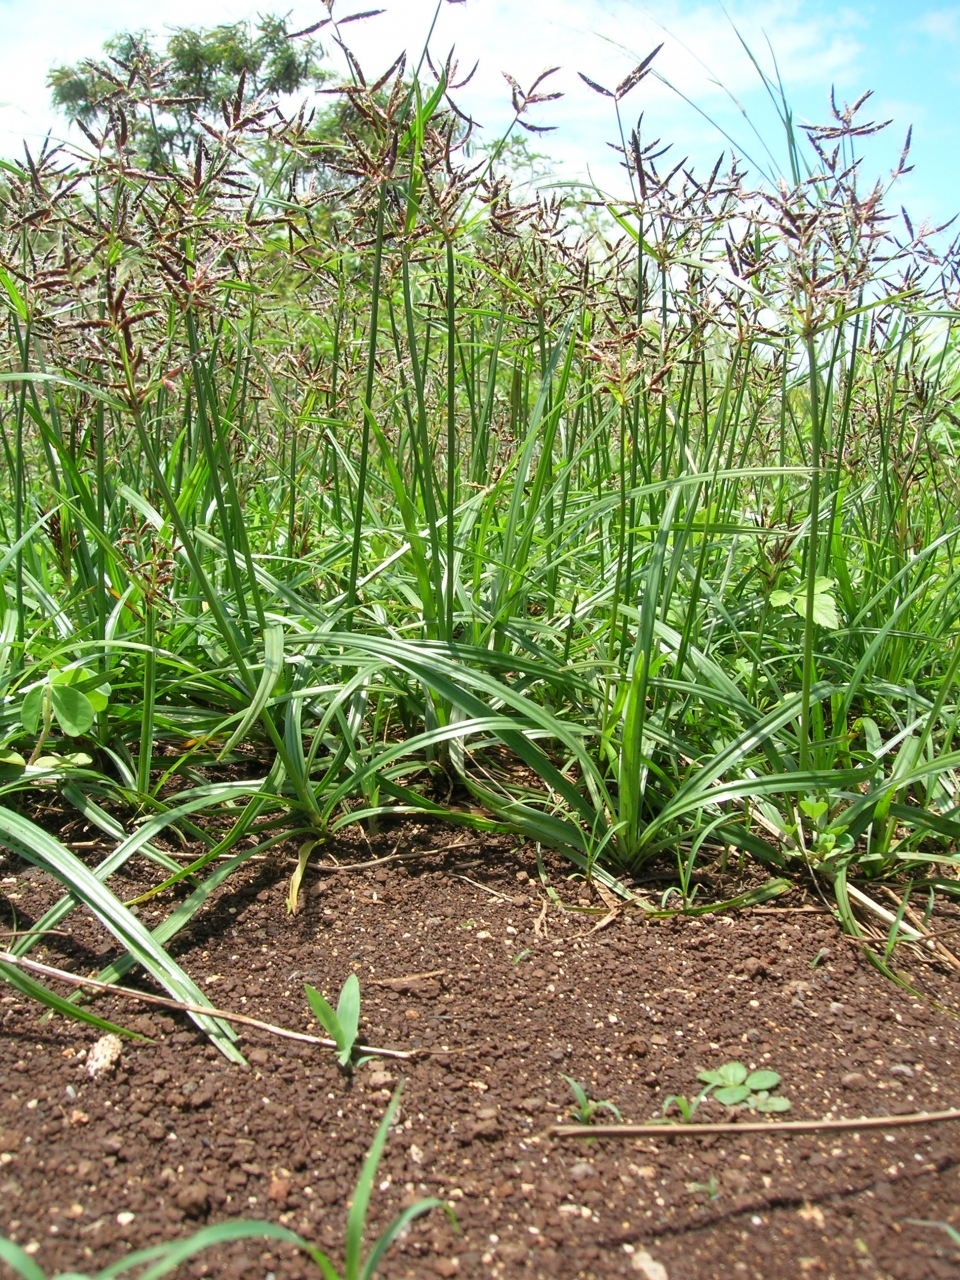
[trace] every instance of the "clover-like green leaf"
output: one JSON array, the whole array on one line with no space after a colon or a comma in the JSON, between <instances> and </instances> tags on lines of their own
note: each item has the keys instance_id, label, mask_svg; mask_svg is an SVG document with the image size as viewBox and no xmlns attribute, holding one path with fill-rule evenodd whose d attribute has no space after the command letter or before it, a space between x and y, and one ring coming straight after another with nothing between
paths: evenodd
<instances>
[{"instance_id":1,"label":"clover-like green leaf","mask_svg":"<svg viewBox=\"0 0 960 1280\"><path fill-rule=\"evenodd\" d=\"M112 691L110 684L104 684L87 691L86 695L94 709L97 713L105 711L108 705L109 696Z\"/></svg>"},{"instance_id":2,"label":"clover-like green leaf","mask_svg":"<svg viewBox=\"0 0 960 1280\"><path fill-rule=\"evenodd\" d=\"M824 800L818 800L804 799L799 802L799 807L804 814L814 821L826 814L829 808L828 802Z\"/></svg>"},{"instance_id":3,"label":"clover-like green leaf","mask_svg":"<svg viewBox=\"0 0 960 1280\"><path fill-rule=\"evenodd\" d=\"M38 757L33 763L33 768L52 770L65 770L71 768L83 768L92 764L92 757L85 753L72 753L62 754L50 752Z\"/></svg>"},{"instance_id":4,"label":"clover-like green leaf","mask_svg":"<svg viewBox=\"0 0 960 1280\"><path fill-rule=\"evenodd\" d=\"M776 1088L781 1082L781 1077L778 1073L768 1070L758 1070L751 1073L744 1082L752 1092L770 1091Z\"/></svg>"},{"instance_id":5,"label":"clover-like green leaf","mask_svg":"<svg viewBox=\"0 0 960 1280\"><path fill-rule=\"evenodd\" d=\"M768 1113L786 1112L791 1109L791 1103L789 1099L775 1095L757 1099L756 1109L761 1112Z\"/></svg>"},{"instance_id":6,"label":"clover-like green leaf","mask_svg":"<svg viewBox=\"0 0 960 1280\"><path fill-rule=\"evenodd\" d=\"M38 685L26 694L21 706L20 717L23 728L30 734L35 734L38 728L42 707L44 689L42 685Z\"/></svg>"},{"instance_id":7,"label":"clover-like green leaf","mask_svg":"<svg viewBox=\"0 0 960 1280\"><path fill-rule=\"evenodd\" d=\"M94 709L89 699L81 691L69 684L52 684L51 691L53 709L59 726L66 735L74 737L88 733L92 727L95 719Z\"/></svg>"},{"instance_id":8,"label":"clover-like green leaf","mask_svg":"<svg viewBox=\"0 0 960 1280\"><path fill-rule=\"evenodd\" d=\"M19 776L24 771L26 764L24 757L18 752L13 750L8 750L0 753L0 779L8 779Z\"/></svg>"},{"instance_id":9,"label":"clover-like green leaf","mask_svg":"<svg viewBox=\"0 0 960 1280\"><path fill-rule=\"evenodd\" d=\"M723 1086L715 1091L714 1097L724 1105L733 1106L746 1100L750 1095L751 1091L746 1084Z\"/></svg>"},{"instance_id":10,"label":"clover-like green leaf","mask_svg":"<svg viewBox=\"0 0 960 1280\"><path fill-rule=\"evenodd\" d=\"M89 683L96 675L88 668L79 666L69 668L65 670L52 670L48 676L49 683L53 686L61 685L82 686ZM112 689L109 683L104 683L94 687L81 690L88 699L96 712L105 711Z\"/></svg>"},{"instance_id":11,"label":"clover-like green leaf","mask_svg":"<svg viewBox=\"0 0 960 1280\"><path fill-rule=\"evenodd\" d=\"M747 1077L747 1068L739 1062L730 1062L724 1064L719 1068L702 1072L698 1075L698 1079L709 1086L735 1086L743 1084Z\"/></svg>"}]
</instances>

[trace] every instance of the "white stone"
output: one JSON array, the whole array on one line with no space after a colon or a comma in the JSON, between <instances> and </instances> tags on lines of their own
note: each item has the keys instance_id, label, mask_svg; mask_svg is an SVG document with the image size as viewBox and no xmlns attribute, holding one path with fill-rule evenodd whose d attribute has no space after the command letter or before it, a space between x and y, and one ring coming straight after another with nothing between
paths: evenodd
<instances>
[{"instance_id":1,"label":"white stone","mask_svg":"<svg viewBox=\"0 0 960 1280\"><path fill-rule=\"evenodd\" d=\"M122 1050L122 1042L116 1034L110 1033L103 1036L93 1045L88 1054L86 1065L86 1069L89 1076L95 1079L114 1070L121 1056Z\"/></svg>"},{"instance_id":2,"label":"white stone","mask_svg":"<svg viewBox=\"0 0 960 1280\"><path fill-rule=\"evenodd\" d=\"M646 1249L638 1249L632 1256L630 1260L632 1268L647 1280L669 1280L667 1271L663 1264L653 1258Z\"/></svg>"}]
</instances>

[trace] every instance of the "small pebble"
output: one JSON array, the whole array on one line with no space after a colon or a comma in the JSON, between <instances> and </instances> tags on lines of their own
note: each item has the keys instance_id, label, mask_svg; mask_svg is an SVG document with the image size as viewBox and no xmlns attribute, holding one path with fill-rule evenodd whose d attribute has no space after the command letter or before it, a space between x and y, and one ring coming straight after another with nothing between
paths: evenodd
<instances>
[{"instance_id":1,"label":"small pebble","mask_svg":"<svg viewBox=\"0 0 960 1280\"><path fill-rule=\"evenodd\" d=\"M279 1177L275 1176L271 1180L268 1192L268 1199L273 1202L278 1203L286 1202L291 1190L291 1179L284 1177Z\"/></svg>"},{"instance_id":2,"label":"small pebble","mask_svg":"<svg viewBox=\"0 0 960 1280\"><path fill-rule=\"evenodd\" d=\"M646 1280L669 1280L667 1271L664 1265L653 1258L647 1250L641 1248L634 1253L630 1260L632 1269L637 1272Z\"/></svg>"},{"instance_id":3,"label":"small pebble","mask_svg":"<svg viewBox=\"0 0 960 1280\"><path fill-rule=\"evenodd\" d=\"M93 1079L97 1079L115 1069L120 1059L123 1045L117 1034L109 1033L97 1040L90 1050L87 1058L86 1065L87 1074Z\"/></svg>"},{"instance_id":4,"label":"small pebble","mask_svg":"<svg viewBox=\"0 0 960 1280\"><path fill-rule=\"evenodd\" d=\"M198 1218L204 1215L209 1207L209 1188L203 1183L192 1183L182 1188L176 1196L176 1204L188 1217Z\"/></svg>"}]
</instances>

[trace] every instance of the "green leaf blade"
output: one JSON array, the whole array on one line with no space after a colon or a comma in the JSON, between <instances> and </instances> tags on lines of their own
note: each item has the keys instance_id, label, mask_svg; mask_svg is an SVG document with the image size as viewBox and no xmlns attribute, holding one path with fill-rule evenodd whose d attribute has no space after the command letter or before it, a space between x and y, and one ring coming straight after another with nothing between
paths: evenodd
<instances>
[{"instance_id":1,"label":"green leaf blade","mask_svg":"<svg viewBox=\"0 0 960 1280\"><path fill-rule=\"evenodd\" d=\"M377 1169L385 1146L390 1127L398 1111L405 1082L401 1080L388 1104L366 1158L359 1178L355 1188L347 1222L344 1273L344 1280L361 1280L361 1256L366 1217Z\"/></svg>"},{"instance_id":2,"label":"green leaf blade","mask_svg":"<svg viewBox=\"0 0 960 1280\"><path fill-rule=\"evenodd\" d=\"M210 1007L206 996L181 967L152 936L138 918L132 914L80 859L47 832L23 816L0 805L0 841L59 881L94 914L124 947L161 985L175 999L194 1005ZM233 1043L237 1035L230 1026L208 1014L190 1013L190 1017L210 1038L229 1060L239 1063L245 1061Z\"/></svg>"},{"instance_id":3,"label":"green leaf blade","mask_svg":"<svg viewBox=\"0 0 960 1280\"><path fill-rule=\"evenodd\" d=\"M339 999L336 1016L340 1026L343 1038L343 1050L348 1060L358 1034L361 999L359 981L356 973L350 973L344 982Z\"/></svg>"},{"instance_id":4,"label":"green leaf blade","mask_svg":"<svg viewBox=\"0 0 960 1280\"><path fill-rule=\"evenodd\" d=\"M344 1039L343 1030L336 1013L320 993L309 984L305 984L305 991L308 1002L317 1019L329 1035L335 1042L338 1049L342 1054L344 1046Z\"/></svg>"}]
</instances>

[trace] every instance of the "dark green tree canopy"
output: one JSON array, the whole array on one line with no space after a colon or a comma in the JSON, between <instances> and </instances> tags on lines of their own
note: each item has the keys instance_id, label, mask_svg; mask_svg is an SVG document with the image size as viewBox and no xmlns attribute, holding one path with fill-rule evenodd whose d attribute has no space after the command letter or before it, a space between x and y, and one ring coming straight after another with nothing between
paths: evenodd
<instances>
[{"instance_id":1,"label":"dark green tree canopy","mask_svg":"<svg viewBox=\"0 0 960 1280\"><path fill-rule=\"evenodd\" d=\"M137 121L130 141L143 164L160 168L191 151L198 133L197 118L219 118L225 104L234 103L239 91L248 99L263 95L275 97L318 88L326 77L320 66L323 50L315 39L290 39L286 18L263 16L254 23L223 24L209 29L187 27L174 29L159 50L149 32L122 32L105 43L103 61L87 60L75 66L58 66L47 76L54 105L87 130L102 128L108 123L114 106L133 79L152 88L152 112Z\"/></svg>"}]
</instances>

